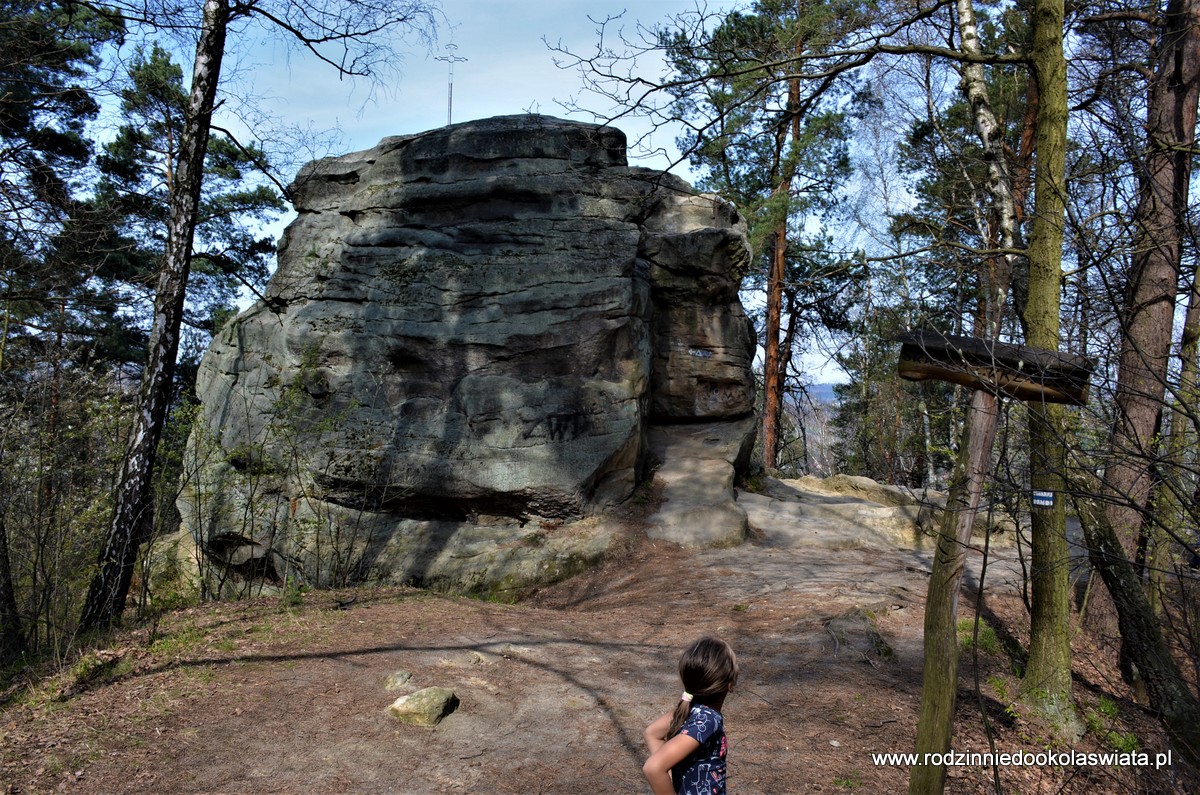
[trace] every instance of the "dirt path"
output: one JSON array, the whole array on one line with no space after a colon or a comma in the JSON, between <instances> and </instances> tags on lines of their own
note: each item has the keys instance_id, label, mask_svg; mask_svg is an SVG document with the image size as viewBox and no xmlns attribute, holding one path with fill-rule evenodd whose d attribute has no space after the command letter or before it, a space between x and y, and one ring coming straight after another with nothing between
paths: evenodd
<instances>
[{"instance_id":1,"label":"dirt path","mask_svg":"<svg viewBox=\"0 0 1200 795\"><path fill-rule=\"evenodd\" d=\"M624 551L600 570L543 591L521 605L501 605L397 590L357 593L353 605L341 610L338 594L308 593L299 607L283 609L274 601L204 606L168 616L153 641L146 630L132 634L94 665L105 674L61 679L61 700L43 688L41 698L17 699L0 712L1 791L116 793L643 793L641 728L673 703L679 689L674 666L679 650L698 634L717 633L732 641L740 656L744 675L725 708L730 737L730 790L735 793L904 791L908 769L873 765L870 753L912 750L920 693L920 636L928 559L921 552L881 548L850 528L816 543L767 531L742 547L693 553L631 536ZM1173 791L1170 777L1086 767L1003 769L1006 792ZM435 685L455 689L461 707L432 730L401 725L387 715L386 678L399 670L412 673L408 690ZM985 685L984 705L1006 751L1038 746L1038 727L1006 711L1007 703ZM955 748L986 750L971 666L965 664ZM989 601L994 622L1021 623L1019 600L999 576ZM951 792L989 792L990 770L952 768ZM1011 682L1005 655L983 655L981 679ZM1161 743L1151 721L1136 723L1151 751Z\"/></svg>"}]
</instances>

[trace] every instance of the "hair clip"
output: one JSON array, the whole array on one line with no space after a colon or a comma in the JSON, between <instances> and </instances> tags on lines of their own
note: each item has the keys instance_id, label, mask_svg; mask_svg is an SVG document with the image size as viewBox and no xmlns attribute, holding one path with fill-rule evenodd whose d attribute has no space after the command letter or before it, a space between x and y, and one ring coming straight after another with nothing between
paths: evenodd
<instances>
[{"instance_id":1,"label":"hair clip","mask_svg":"<svg viewBox=\"0 0 1200 795\"><path fill-rule=\"evenodd\" d=\"M689 703L693 701L693 696L691 693L684 691L681 696L681 700Z\"/></svg>"}]
</instances>

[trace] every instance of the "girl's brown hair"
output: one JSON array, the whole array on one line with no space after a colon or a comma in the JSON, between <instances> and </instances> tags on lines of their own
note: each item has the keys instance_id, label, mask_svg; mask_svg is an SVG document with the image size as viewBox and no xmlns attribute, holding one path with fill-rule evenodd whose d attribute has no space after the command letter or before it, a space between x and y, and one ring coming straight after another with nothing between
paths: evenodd
<instances>
[{"instance_id":1,"label":"girl's brown hair","mask_svg":"<svg viewBox=\"0 0 1200 795\"><path fill-rule=\"evenodd\" d=\"M695 641L685 649L679 660L679 672L685 691L693 696L691 702L681 699L675 709L666 737L671 738L680 730L694 704L701 704L719 709L728 691L736 682L739 670L736 656L728 643L716 637L704 637Z\"/></svg>"}]
</instances>

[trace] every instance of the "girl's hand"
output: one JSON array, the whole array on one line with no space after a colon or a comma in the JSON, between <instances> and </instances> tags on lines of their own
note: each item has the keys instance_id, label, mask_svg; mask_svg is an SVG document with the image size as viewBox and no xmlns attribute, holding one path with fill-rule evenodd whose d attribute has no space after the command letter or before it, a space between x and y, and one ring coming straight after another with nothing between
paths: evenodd
<instances>
[{"instance_id":1,"label":"girl's hand","mask_svg":"<svg viewBox=\"0 0 1200 795\"><path fill-rule=\"evenodd\" d=\"M644 731L643 736L651 756L667 742L666 734L669 729L673 713L668 711L652 722Z\"/></svg>"}]
</instances>

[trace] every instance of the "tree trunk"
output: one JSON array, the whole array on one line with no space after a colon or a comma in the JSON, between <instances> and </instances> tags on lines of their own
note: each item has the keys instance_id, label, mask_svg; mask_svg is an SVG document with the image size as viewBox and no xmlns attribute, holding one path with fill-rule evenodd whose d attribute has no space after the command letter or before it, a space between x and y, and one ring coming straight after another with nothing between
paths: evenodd
<instances>
[{"instance_id":1,"label":"tree trunk","mask_svg":"<svg viewBox=\"0 0 1200 795\"><path fill-rule=\"evenodd\" d=\"M179 146L179 160L170 191L170 217L163 265L158 279L149 348L139 395L139 406L116 491L114 515L101 552L98 571L91 584L80 622L82 631L108 627L123 611L140 546L148 539L150 525L150 494L155 457L170 402L205 158L230 13L229 0L205 0L200 40L197 46L187 115Z\"/></svg>"},{"instance_id":2,"label":"tree trunk","mask_svg":"<svg viewBox=\"0 0 1200 795\"><path fill-rule=\"evenodd\" d=\"M800 101L800 77L794 76L788 80L788 105L776 138L777 156L781 169L774 194L783 204L773 241L772 255L767 282L767 327L765 345L764 376L763 463L766 469L776 468L783 408L783 394L784 378L788 362L784 359L780 336L788 238L788 200L796 173L796 165L788 141L795 142L799 139L801 118ZM794 46L798 59L803 53L806 37L801 36ZM804 17L804 0L796 0L797 21ZM790 343L786 351L790 357Z\"/></svg>"},{"instance_id":3,"label":"tree trunk","mask_svg":"<svg viewBox=\"0 0 1200 795\"><path fill-rule=\"evenodd\" d=\"M1200 703L1183 678L1161 633L1159 621L1149 604L1138 573L1123 552L1122 544L1108 518L1108 512L1090 498L1076 498L1076 505L1083 527L1092 565L1101 576L1115 603L1121 635L1145 686L1151 707L1162 719L1176 747L1194 764L1200 764ZM1075 490L1080 493L1095 493L1099 485L1085 484Z\"/></svg>"},{"instance_id":4,"label":"tree trunk","mask_svg":"<svg viewBox=\"0 0 1200 795\"><path fill-rule=\"evenodd\" d=\"M987 391L974 390L939 535L928 592L924 625L924 652L922 698L915 749L924 761L928 754L946 753L950 747L957 690L958 662L957 609L966 555L985 480L990 472L990 457L998 423L998 398ZM963 64L961 85L970 107L989 168L988 188L997 217L996 227L1001 248L1014 249L1016 240L1016 219L1010 178L1003 167L1002 132L991 106L981 64ZM1012 272L1012 257L1005 254L988 278L985 272L984 329L990 335L998 331ZM928 795L944 791L945 765L918 764L913 767L908 790L913 795ZM957 0L958 19L963 51L975 55L981 54L972 0Z\"/></svg>"},{"instance_id":5,"label":"tree trunk","mask_svg":"<svg viewBox=\"0 0 1200 795\"><path fill-rule=\"evenodd\" d=\"M984 483L990 472L990 457L998 423L998 400L996 395L977 389L972 395L965 431L938 537L924 618L924 650L922 696L915 751L925 760L928 754L943 754L949 750L957 691L959 648L957 632L957 608L969 545ZM913 795L925 795L942 792L945 784L945 765L916 764L912 770L909 791Z\"/></svg>"},{"instance_id":6,"label":"tree trunk","mask_svg":"<svg viewBox=\"0 0 1200 795\"><path fill-rule=\"evenodd\" d=\"M1135 247L1126 309L1123 320L1111 462L1105 474L1110 493L1127 497L1106 508L1111 526L1117 529L1127 557L1134 558L1150 487L1150 467L1164 394L1173 331L1172 327L1191 169L1191 146L1195 134L1197 103L1200 92L1200 0L1171 0L1149 99L1146 160L1140 175L1140 196L1135 212Z\"/></svg>"},{"instance_id":7,"label":"tree trunk","mask_svg":"<svg viewBox=\"0 0 1200 795\"><path fill-rule=\"evenodd\" d=\"M26 650L27 641L17 603L7 531L2 508L0 508L0 668L16 661ZM13 321L12 308L14 297L13 282L6 278L3 301L3 318L0 322L0 375L5 371L7 341Z\"/></svg>"},{"instance_id":8,"label":"tree trunk","mask_svg":"<svg viewBox=\"0 0 1200 795\"><path fill-rule=\"evenodd\" d=\"M0 516L0 668L10 665L25 651L25 643L14 591L6 528L3 516Z\"/></svg>"},{"instance_id":9,"label":"tree trunk","mask_svg":"<svg viewBox=\"0 0 1200 795\"><path fill-rule=\"evenodd\" d=\"M786 272L786 255L787 241L785 220L774 236L767 285L767 305L764 371L763 443L763 466L768 469L775 469L777 461L779 421L782 413L782 371L780 353L780 335L782 308L783 282Z\"/></svg>"},{"instance_id":10,"label":"tree trunk","mask_svg":"<svg viewBox=\"0 0 1200 795\"><path fill-rule=\"evenodd\" d=\"M1187 455L1198 447L1197 411L1200 407L1200 390L1198 386L1198 357L1200 353L1200 273L1194 274L1181 335L1179 386L1171 401L1171 421L1153 504L1158 520L1151 528L1146 558L1148 571L1150 604L1156 614L1161 614L1162 591L1170 565L1169 551L1178 539L1194 543L1188 528L1200 520L1190 505L1197 486L1197 476L1189 466Z\"/></svg>"},{"instance_id":11,"label":"tree trunk","mask_svg":"<svg viewBox=\"0 0 1200 795\"><path fill-rule=\"evenodd\" d=\"M1170 0L1148 99L1146 156L1139 177L1139 200L1135 212L1135 243L1127 302L1123 318L1115 412L1109 462L1105 474L1107 524L1116 530L1126 559L1137 560L1152 481L1152 464L1156 456L1169 361L1183 236L1185 230L1193 146L1200 95L1200 0ZM1122 672L1130 677L1131 639L1122 637ZM1100 602L1098 621L1102 629L1113 608Z\"/></svg>"},{"instance_id":12,"label":"tree trunk","mask_svg":"<svg viewBox=\"0 0 1200 795\"><path fill-rule=\"evenodd\" d=\"M1073 703L1070 637L1069 549L1066 536L1063 474L1065 462L1065 410L1060 406L1035 402L1028 404L1030 443L1030 487L1053 495L1053 507L1031 509L1031 638L1029 659L1021 687L1022 698L1046 717L1060 736L1073 740L1084 730ZM1030 279L1021 319L1028 345L1057 352L1059 344L1065 197L1065 154L1067 138L1067 79L1063 48L1064 0L1035 0L1032 54L1033 76L1037 84L1036 164L1034 182L1034 206L1028 253Z\"/></svg>"},{"instance_id":13,"label":"tree trunk","mask_svg":"<svg viewBox=\"0 0 1200 795\"><path fill-rule=\"evenodd\" d=\"M1090 561L1104 582L1121 638L1122 671L1128 675L1135 666L1152 708L1159 713L1175 744L1194 763L1200 763L1200 702L1182 678L1142 584L1142 573L1134 562L1150 485L1151 469L1166 382L1181 246L1185 227L1193 141L1200 90L1200 0L1170 0L1150 90L1147 120L1148 149L1140 180L1139 202L1135 212L1136 240L1127 311L1123 319L1117 393L1117 411L1112 430L1110 462L1103 483L1082 483L1076 502L1085 531Z\"/></svg>"}]
</instances>

